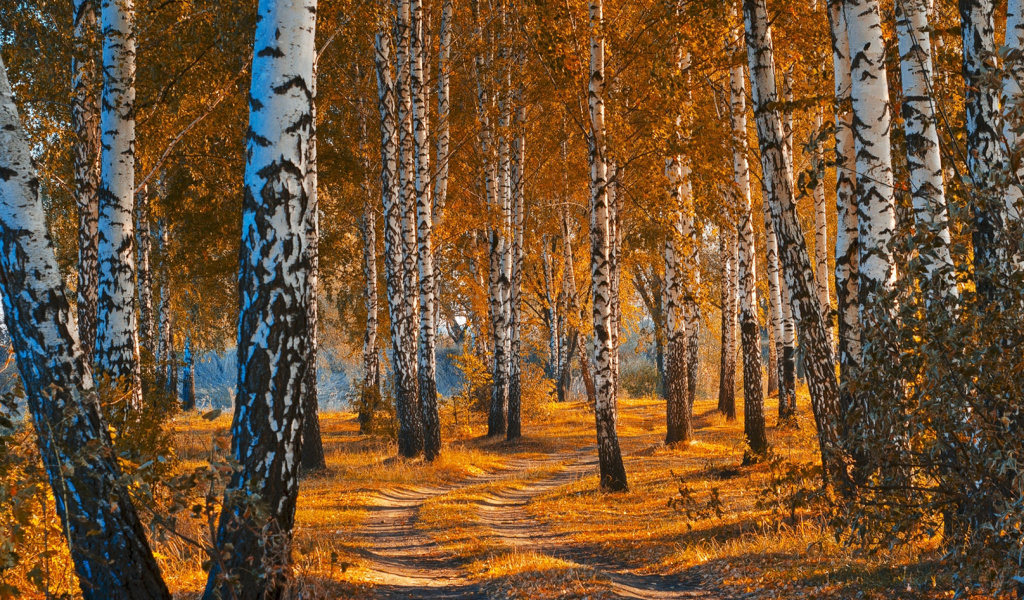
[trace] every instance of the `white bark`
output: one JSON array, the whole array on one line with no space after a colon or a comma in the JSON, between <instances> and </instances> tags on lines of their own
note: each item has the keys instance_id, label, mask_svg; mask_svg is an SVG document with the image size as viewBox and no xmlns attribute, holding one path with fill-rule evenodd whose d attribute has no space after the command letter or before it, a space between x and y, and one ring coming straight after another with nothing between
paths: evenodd
<instances>
[{"instance_id":1,"label":"white bark","mask_svg":"<svg viewBox=\"0 0 1024 600\"><path fill-rule=\"evenodd\" d=\"M316 0L297 0L287 3L270 0L260 0L254 45L243 203L242 236L239 273L238 382L232 433L233 458L241 467L228 487L217 535L218 546L231 556L210 571L205 598L235 594L240 598L277 597L286 587L298 486L300 437L305 379L311 357L309 311L311 276L309 258L308 211L315 208L315 48ZM256 482L269 512L258 520L238 505L234 492ZM239 578L239 588L233 588L220 577L222 567ZM278 533L269 539L260 533L269 529ZM251 564L263 565L257 572L246 566Z\"/></svg>"},{"instance_id":2,"label":"white bark","mask_svg":"<svg viewBox=\"0 0 1024 600\"><path fill-rule=\"evenodd\" d=\"M730 74L730 103L733 155L733 173L736 203L739 215L738 244L739 317L742 345L745 427L748 443L755 452L761 452L767 447L764 413L764 397L761 380L761 341L756 288L756 255L747 153L747 125L745 97L744 67L738 64L732 67ZM736 419L734 402L730 412L726 412L726 418Z\"/></svg>"},{"instance_id":3,"label":"white bark","mask_svg":"<svg viewBox=\"0 0 1024 600\"><path fill-rule=\"evenodd\" d=\"M90 42L91 38L97 33L95 4L93 0L74 0L74 57L72 63L72 84L74 95L72 102L72 127L75 133L73 152L76 201L78 212L78 253L77 320L79 334L87 362L91 365L95 342L96 330L98 262L99 160L101 151L100 136L100 106L94 89L96 81L100 76Z\"/></svg>"},{"instance_id":4,"label":"white bark","mask_svg":"<svg viewBox=\"0 0 1024 600\"><path fill-rule=\"evenodd\" d=\"M890 245L895 228L895 207L890 136L892 120L878 0L845 0L845 14L850 48L854 49L851 58L851 89L856 157L859 259L859 294L861 319L872 308L878 295L890 289L895 281L896 272Z\"/></svg>"},{"instance_id":5,"label":"white bark","mask_svg":"<svg viewBox=\"0 0 1024 600\"><path fill-rule=\"evenodd\" d=\"M815 222L815 279L818 299L821 306L822 315L826 317L827 329L831 343L832 332L831 305L829 283L831 276L828 266L828 257L829 253L827 211L824 184L825 169L820 137L822 122L822 117L819 112L815 117L814 136L815 142L812 167L815 174L815 183L813 191Z\"/></svg>"},{"instance_id":6,"label":"white bark","mask_svg":"<svg viewBox=\"0 0 1024 600\"><path fill-rule=\"evenodd\" d=\"M604 101L605 77L605 46L603 8L603 0L589 0L590 47L590 64L588 94L590 125L588 135L591 199L591 262L594 338L594 380L596 396L595 411L600 471L600 487L615 491L626 490L628 486L617 437L615 383L613 375L614 354L618 352L612 333L612 272L611 255L612 233L608 202L607 159L605 141L605 110Z\"/></svg>"},{"instance_id":7,"label":"white bark","mask_svg":"<svg viewBox=\"0 0 1024 600\"><path fill-rule=\"evenodd\" d=\"M930 34L925 0L898 0L895 4L897 31L901 64L901 77L904 94L902 109L906 139L907 158L910 175L910 185L916 224L927 235L925 246L920 249L920 254L928 279L940 288L939 293L945 295L957 295L950 249L950 237L937 123L936 107L931 88L933 77Z\"/></svg>"},{"instance_id":8,"label":"white bark","mask_svg":"<svg viewBox=\"0 0 1024 600\"><path fill-rule=\"evenodd\" d=\"M81 347L47 225L30 146L23 129L3 63L0 58L0 291L3 297L3 311L36 434L37 443L64 530L84 600L167 600L171 598L146 538L146 531L121 480L122 474L110 446L110 437L99 406L90 368Z\"/></svg>"},{"instance_id":9,"label":"white bark","mask_svg":"<svg viewBox=\"0 0 1024 600\"><path fill-rule=\"evenodd\" d=\"M135 70L134 0L103 0L101 12L103 33L103 84L101 118L102 144L98 223L98 252L97 333L94 359L98 373L122 380L132 390L131 403L135 408L141 406L141 380L135 298L136 263L134 254Z\"/></svg>"},{"instance_id":10,"label":"white bark","mask_svg":"<svg viewBox=\"0 0 1024 600\"><path fill-rule=\"evenodd\" d=\"M415 182L419 277L419 318L418 363L419 407L423 424L424 452L426 460L432 460L440 454L441 439L437 403L436 370L435 274L433 240L433 200L431 196L428 94L429 85L426 74L426 54L429 50L425 40L424 8L422 0L411 0L411 47L410 64L412 71L410 80L416 172Z\"/></svg>"},{"instance_id":11,"label":"white bark","mask_svg":"<svg viewBox=\"0 0 1024 600\"><path fill-rule=\"evenodd\" d=\"M853 138L853 113L848 109L852 84L850 48L843 0L830 0L828 6L833 55L834 86L837 108L835 116L835 142L837 229L835 244L835 273L838 321L838 356L842 379L846 380L848 369L860 361L859 277L858 222L855 187L855 146Z\"/></svg>"}]
</instances>

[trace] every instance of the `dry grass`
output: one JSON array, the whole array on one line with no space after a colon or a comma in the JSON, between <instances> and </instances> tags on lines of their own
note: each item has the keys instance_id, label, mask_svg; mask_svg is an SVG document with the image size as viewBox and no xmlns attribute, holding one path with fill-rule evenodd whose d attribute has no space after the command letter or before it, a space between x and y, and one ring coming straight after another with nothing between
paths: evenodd
<instances>
[{"instance_id":1,"label":"dry grass","mask_svg":"<svg viewBox=\"0 0 1024 600\"><path fill-rule=\"evenodd\" d=\"M444 488L421 505L415 527L459 561L467 578L480 584L493 598L610 598L610 583L602 565L617 565L639 574L671 574L733 598L890 598L927 599L951 597L935 548L916 548L871 555L837 544L825 525L806 513L794 522L756 505L770 475L767 464L739 468L744 450L742 422L726 422L708 399L696 403L696 439L690 446L669 448L662 445L664 402L654 399L624 399L619 404L619 429L631 490L624 494L598 492L596 471L539 494L523 509L569 553L553 557L542 545L514 547L497 538L480 517L480 504L502 490L517 490L555 475L581 451L594 452L593 414L581 403L538 405L527 418L525 439L514 444L483 438L483 417L459 426L466 436L448 443L441 458L433 463L396 459L393 445L359 434L355 414L330 412L320 416L329 470L303 479L294 545L295 577L304 598L372 598L375 584L363 553L368 542L358 532L383 490L398 488ZM175 449L182 470L205 465L217 447L229 447L229 415L210 421L189 414L174 421ZM173 539L153 541L169 585L177 598L196 598L205 584L202 552ZM774 451L796 463L818 460L806 395L800 395L800 429L768 429ZM704 502L716 491L724 514L691 518L667 505L684 484L698 502ZM204 536L198 523L181 524L189 535ZM479 475L502 472L505 476L480 480ZM774 425L774 405L770 403L768 421Z\"/></svg>"}]
</instances>

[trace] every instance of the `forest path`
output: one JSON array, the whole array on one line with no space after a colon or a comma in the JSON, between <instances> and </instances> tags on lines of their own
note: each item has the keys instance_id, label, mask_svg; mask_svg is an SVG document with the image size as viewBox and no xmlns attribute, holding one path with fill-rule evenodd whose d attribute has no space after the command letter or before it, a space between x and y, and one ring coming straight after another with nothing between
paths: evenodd
<instances>
[{"instance_id":1,"label":"forest path","mask_svg":"<svg viewBox=\"0 0 1024 600\"><path fill-rule=\"evenodd\" d=\"M368 580L372 583L375 597L383 599L474 600L487 598L483 586L469 577L461 567L464 561L447 551L428 536L416 528L420 510L426 501L469 486L482 485L516 477L560 459L557 454L544 459L513 459L504 469L467 478L457 482L436 486L405 486L377 492L360 536L366 548L361 553L367 560Z\"/></svg>"},{"instance_id":2,"label":"forest path","mask_svg":"<svg viewBox=\"0 0 1024 600\"><path fill-rule=\"evenodd\" d=\"M573 482L598 470L597 457L592 452L578 453L566 466L553 474L529 481L524 486L506 486L488 494L477 506L479 518L503 544L571 562L591 569L610 582L611 591L618 597L644 600L709 599L717 597L698 588L696 582L675 576L636 574L630 567L596 555L576 546L559 534L554 532L528 512L528 505L536 497Z\"/></svg>"}]
</instances>

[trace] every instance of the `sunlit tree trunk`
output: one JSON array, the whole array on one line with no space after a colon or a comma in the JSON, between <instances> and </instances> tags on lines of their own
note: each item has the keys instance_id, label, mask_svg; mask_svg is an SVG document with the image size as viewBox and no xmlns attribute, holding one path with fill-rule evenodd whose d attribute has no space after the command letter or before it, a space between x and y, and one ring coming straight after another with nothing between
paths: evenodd
<instances>
[{"instance_id":1,"label":"sunlit tree trunk","mask_svg":"<svg viewBox=\"0 0 1024 600\"><path fill-rule=\"evenodd\" d=\"M769 393L771 392L773 379L779 402L779 419L784 419L787 411L788 397L784 390L784 339L783 299L777 237L772 221L772 215L769 200L770 192L766 182L762 179L762 210L765 226L766 254L766 264L769 301L768 305L769 315L768 324L770 329L771 349L774 353L774 360L769 359Z\"/></svg>"},{"instance_id":2,"label":"sunlit tree trunk","mask_svg":"<svg viewBox=\"0 0 1024 600\"><path fill-rule=\"evenodd\" d=\"M418 456L421 445L416 443L416 427L410 421L419 423L419 412L416 408L416 382L406 343L412 324L405 310L406 291L404 272L405 267L403 230L404 210L399 156L400 152L395 84L393 80L390 59L391 39L384 27L375 37L375 61L377 77L381 135L381 185L384 216L385 276L391 328L393 370L395 382L396 409L400 430L398 438L399 454L408 457Z\"/></svg>"},{"instance_id":3,"label":"sunlit tree trunk","mask_svg":"<svg viewBox=\"0 0 1024 600\"><path fill-rule=\"evenodd\" d=\"M439 38L439 55L437 81L438 112L437 133L437 174L435 179L434 206L434 220L439 224L443 216L446 203L449 174L450 146L450 92L453 0L442 0L442 13Z\"/></svg>"},{"instance_id":4,"label":"sunlit tree trunk","mask_svg":"<svg viewBox=\"0 0 1024 600\"><path fill-rule=\"evenodd\" d=\"M585 307L581 304L575 278L575 266L572 245L572 232L569 219L568 212L562 210L562 229L564 272L563 283L564 293L568 310L574 313L573 319L580 318L577 322L582 325L587 317ZM575 352L579 355L581 375L587 395L588 402L592 407L596 402L596 392L589 354L586 347L585 336L582 331L576 330L567 341L575 345ZM567 381L571 367L568 360L569 352L565 352L567 358L564 364L564 377Z\"/></svg>"},{"instance_id":5,"label":"sunlit tree trunk","mask_svg":"<svg viewBox=\"0 0 1024 600\"><path fill-rule=\"evenodd\" d=\"M838 360L840 367L840 380L846 382L849 378L851 368L859 361L860 351L858 218L856 207L855 180L855 147L853 135L853 114L849 107L852 83L850 48L843 0L830 0L828 8L833 55L834 87L837 108L835 116L835 143L837 223L834 257L838 323ZM847 395L844 394L844 416L849 409Z\"/></svg>"},{"instance_id":6,"label":"sunlit tree trunk","mask_svg":"<svg viewBox=\"0 0 1024 600\"><path fill-rule=\"evenodd\" d=\"M781 119L778 112L773 45L765 0L744 0L743 7L752 98L760 149L763 179L769 192L767 198L781 251L780 260L789 289L799 313L798 318L812 405L817 427L825 479L838 484L845 491L848 477L845 458L840 447L838 432L839 411L838 390L832 353L819 304L814 294L814 276L801 229L796 215L793 191L792 163L785 147Z\"/></svg>"},{"instance_id":7,"label":"sunlit tree trunk","mask_svg":"<svg viewBox=\"0 0 1024 600\"><path fill-rule=\"evenodd\" d=\"M948 227L948 213L945 198L940 143L937 128L936 106L931 91L933 76L930 33L925 0L901 0L895 3L896 25L898 38L904 99L902 105L911 191L916 223L928 236L927 247L921 249L920 254L928 278L934 285L938 285L942 294L957 294L950 251L950 235Z\"/></svg>"},{"instance_id":8,"label":"sunlit tree trunk","mask_svg":"<svg viewBox=\"0 0 1024 600\"><path fill-rule=\"evenodd\" d=\"M171 360L171 352L173 345L173 314L171 308L171 296L170 279L167 266L170 247L169 242L169 228L166 222L162 221L159 224L159 244L164 263L159 273L160 287L160 298L157 366L159 381L163 383L165 388L170 385L172 371Z\"/></svg>"},{"instance_id":9,"label":"sunlit tree trunk","mask_svg":"<svg viewBox=\"0 0 1024 600\"><path fill-rule=\"evenodd\" d=\"M767 380L767 388L766 392L768 396L774 395L778 395L778 372L777 349L773 324L773 318L770 303L768 309L766 329L768 334L768 360L765 368Z\"/></svg>"},{"instance_id":10,"label":"sunlit tree trunk","mask_svg":"<svg viewBox=\"0 0 1024 600\"><path fill-rule=\"evenodd\" d=\"M829 281L832 276L828 267L828 256L829 252L827 210L824 181L825 174L824 155L820 143L820 136L822 128L822 117L819 112L815 117L815 126L814 131L815 145L812 157L812 168L815 176L813 192L815 223L815 278L817 294L823 316L826 322L826 328L831 344L832 336L831 304L829 287Z\"/></svg>"},{"instance_id":11,"label":"sunlit tree trunk","mask_svg":"<svg viewBox=\"0 0 1024 600\"><path fill-rule=\"evenodd\" d=\"M185 342L183 359L184 365L182 380L182 387L180 397L182 409L186 411L194 410L196 406L195 385L195 369L193 352L191 346L191 336L186 336Z\"/></svg>"},{"instance_id":12,"label":"sunlit tree trunk","mask_svg":"<svg viewBox=\"0 0 1024 600\"><path fill-rule=\"evenodd\" d=\"M683 237L686 241L683 259L684 268L689 284L684 291L684 305L683 309L685 325L687 374L687 412L692 415L693 406L696 399L697 377L699 366L699 345L701 318L700 307L697 294L701 284L701 276L699 258L700 236L697 229L693 212L696 208L691 204L691 210L683 212Z\"/></svg>"},{"instance_id":13,"label":"sunlit tree trunk","mask_svg":"<svg viewBox=\"0 0 1024 600\"><path fill-rule=\"evenodd\" d=\"M441 447L440 425L437 406L436 365L435 276L433 239L433 202L431 186L428 91L425 63L429 49L425 43L424 9L422 0L411 0L411 90L416 170L415 182L419 278L419 318L418 363L419 404L423 426L423 448L425 457L429 462L439 455Z\"/></svg>"},{"instance_id":14,"label":"sunlit tree trunk","mask_svg":"<svg viewBox=\"0 0 1024 600\"><path fill-rule=\"evenodd\" d=\"M621 283L622 237L620 210L621 204L619 196L619 183L622 173L616 162L612 160L608 168L608 181L607 192L608 196L610 236L611 290L612 331L613 343L616 350L613 354L613 366L612 371L614 383L614 392L617 399L619 388L620 364L620 337L622 316L620 290Z\"/></svg>"},{"instance_id":15,"label":"sunlit tree trunk","mask_svg":"<svg viewBox=\"0 0 1024 600\"><path fill-rule=\"evenodd\" d=\"M232 432L232 457L241 466L229 483L217 533L218 548L230 556L211 570L204 598L233 597L243 600L282 598L288 586L291 541L297 496L303 395L310 358L311 324L309 320L310 287L309 210L315 210L315 46L316 0L301 0L285 3L274 0L260 0L253 55L248 144L244 185L242 235L239 278L238 381ZM268 512L260 519L235 492L255 486ZM224 576L239 578L237 587L226 581Z\"/></svg>"},{"instance_id":16,"label":"sunlit tree trunk","mask_svg":"<svg viewBox=\"0 0 1024 600\"><path fill-rule=\"evenodd\" d=\"M75 136L73 149L75 194L78 214L78 262L77 317L78 331L86 362L91 364L95 345L97 305L98 249L98 238L100 130L99 104L95 92L95 85L100 76L90 40L97 34L96 5L93 0L74 0L74 57L72 61L72 126Z\"/></svg>"},{"instance_id":17,"label":"sunlit tree trunk","mask_svg":"<svg viewBox=\"0 0 1024 600\"><path fill-rule=\"evenodd\" d=\"M687 205L692 203L689 184L684 178L686 172L681 162L681 157L666 159L666 178L668 182L670 230L666 238L664 250L665 276L663 291L663 304L665 316L666 346L665 369L666 423L666 444L691 441L693 434L691 414L687 409L688 380L684 310L685 269L683 263L684 246L683 215Z\"/></svg>"},{"instance_id":18,"label":"sunlit tree trunk","mask_svg":"<svg viewBox=\"0 0 1024 600\"><path fill-rule=\"evenodd\" d=\"M795 385L796 337L796 325L794 319L792 300L784 277L779 276L780 305L782 318L782 334L777 354L779 373L779 422L794 422L796 414ZM789 162L788 167L792 172L793 166L794 147L793 104L793 73L794 67L792 63L784 73L782 93L784 103L783 118L783 133Z\"/></svg>"},{"instance_id":19,"label":"sunlit tree trunk","mask_svg":"<svg viewBox=\"0 0 1024 600\"><path fill-rule=\"evenodd\" d=\"M118 482L122 475L111 447L109 434L100 409L90 370L76 334L71 309L49 234L31 151L18 114L4 64L0 58L0 284L4 313L43 462L85 600L146 600L171 598L147 540L146 528L136 512L129 494Z\"/></svg>"},{"instance_id":20,"label":"sunlit tree trunk","mask_svg":"<svg viewBox=\"0 0 1024 600\"><path fill-rule=\"evenodd\" d=\"M363 198L363 208L360 220L360 226L363 242L363 267L365 282L365 303L367 315L363 344L363 377L359 415L360 433L365 434L371 432L373 419L380 400L380 362L377 341L378 319L376 215L368 178L371 171L367 153L368 134L365 114L362 109L362 100L360 100L360 155L363 159L364 176L361 183Z\"/></svg>"},{"instance_id":21,"label":"sunlit tree trunk","mask_svg":"<svg viewBox=\"0 0 1024 600\"><path fill-rule=\"evenodd\" d=\"M544 299L545 305L544 312L549 331L549 361L546 375L551 379L555 380L559 373L561 362L561 338L559 302L556 298L554 284L554 271L548 237L544 235L541 246L541 257L544 280Z\"/></svg>"},{"instance_id":22,"label":"sunlit tree trunk","mask_svg":"<svg viewBox=\"0 0 1024 600\"><path fill-rule=\"evenodd\" d=\"M739 316L743 370L744 408L744 428L748 444L755 455L763 454L768 448L765 426L764 401L761 379L761 340L756 287L756 252L750 190L747 137L746 96L743 65L734 64L730 73L730 96L734 187L739 219L738 234L738 244ZM736 417L734 402L730 411L726 411L726 418L733 421Z\"/></svg>"},{"instance_id":23,"label":"sunlit tree trunk","mask_svg":"<svg viewBox=\"0 0 1024 600\"><path fill-rule=\"evenodd\" d=\"M1021 137L1015 130L1024 120L1022 111L1021 82L1024 82L1024 58L1020 54L1024 49L1024 3L1020 0L1008 0L1007 7L1005 37L1005 46L1012 51L1005 60L1006 72L1003 77L1002 86L1003 132L1009 154L1008 159L1012 168L1011 184L1007 187L1006 200L1008 215L1013 219L1018 219L1022 208L1019 204L1024 196L1022 189L1024 185L1024 163L1021 159Z\"/></svg>"},{"instance_id":24,"label":"sunlit tree trunk","mask_svg":"<svg viewBox=\"0 0 1024 600\"><path fill-rule=\"evenodd\" d=\"M399 241L401 252L401 266L398 272L402 282L399 310L401 322L399 344L395 347L394 370L401 373L396 376L396 413L399 421L398 444L400 455L413 458L422 452L424 443L422 416L419 404L418 355L417 273L417 232L416 155L412 91L412 41L410 0L399 0L394 3L396 11L393 27L396 52L396 65L394 87L396 113L395 124L397 131L397 165L398 185L395 190L399 222Z\"/></svg>"},{"instance_id":25,"label":"sunlit tree trunk","mask_svg":"<svg viewBox=\"0 0 1024 600\"><path fill-rule=\"evenodd\" d=\"M873 309L877 298L894 284L896 272L892 254L891 241L895 228L895 206L890 136L892 120L878 0L844 0L849 46L854 49L851 59L853 130L856 152L860 312L862 324Z\"/></svg>"},{"instance_id":26,"label":"sunlit tree trunk","mask_svg":"<svg viewBox=\"0 0 1024 600\"><path fill-rule=\"evenodd\" d=\"M722 262L721 315L721 338L718 409L723 414L735 416L735 404L736 332L738 308L737 288L738 260L737 232L731 223L724 223L720 229L720 254ZM733 210L729 210L726 218L731 219Z\"/></svg>"},{"instance_id":27,"label":"sunlit tree trunk","mask_svg":"<svg viewBox=\"0 0 1024 600\"><path fill-rule=\"evenodd\" d=\"M326 465L319 420L318 373L317 369L318 353L318 328L319 246L320 226L317 181L317 159L316 134L317 118L316 103L318 67L314 64L312 79L312 101L310 105L312 129L309 141L309 160L306 182L306 188L309 200L305 213L306 218L305 227L309 272L307 318L309 335L307 347L308 357L302 393L301 467L308 472L326 469Z\"/></svg>"},{"instance_id":28,"label":"sunlit tree trunk","mask_svg":"<svg viewBox=\"0 0 1024 600\"><path fill-rule=\"evenodd\" d=\"M97 331L94 359L98 374L121 380L131 391L130 408L141 406L141 379L135 297L136 262L134 252L135 70L136 41L134 27L134 0L104 0L101 12L103 33L103 89L101 107L101 179L99 193L98 244Z\"/></svg>"},{"instance_id":29,"label":"sunlit tree trunk","mask_svg":"<svg viewBox=\"0 0 1024 600\"><path fill-rule=\"evenodd\" d=\"M525 141L526 109L523 103L521 87L516 94L516 132L513 140L512 153L511 187L512 201L511 234L512 238L511 255L511 275L509 299L510 309L510 357L509 380L507 439L512 440L521 437L521 422L522 368L521 364L522 326L522 289L524 258L524 236L525 198L524 192L525 164Z\"/></svg>"},{"instance_id":30,"label":"sunlit tree trunk","mask_svg":"<svg viewBox=\"0 0 1024 600\"><path fill-rule=\"evenodd\" d=\"M155 353L156 347L153 296L153 285L151 259L152 249L152 242L150 232L150 196L145 186L136 196L137 205L136 210L136 232L138 248L138 291L140 330L142 345L152 357Z\"/></svg>"},{"instance_id":31,"label":"sunlit tree trunk","mask_svg":"<svg viewBox=\"0 0 1024 600\"><path fill-rule=\"evenodd\" d=\"M1004 203L1007 198L1001 181L1006 162L1001 136L1003 129L1001 121L1000 90L989 82L991 68L987 63L996 51L994 19L995 7L993 0L960 0L958 4L961 24L963 71L965 88L964 103L966 138L965 154L970 177L974 227L972 234L976 286L982 297L991 298L1000 278L999 273L1005 266L1005 253L1001 251L1006 215Z\"/></svg>"},{"instance_id":32,"label":"sunlit tree trunk","mask_svg":"<svg viewBox=\"0 0 1024 600\"><path fill-rule=\"evenodd\" d=\"M591 266L594 332L594 380L596 395L595 412L601 488L613 491L623 491L628 487L616 430L616 403L613 367L618 348L614 345L612 308L611 219L608 206L604 95L605 79L605 52L603 0L589 0L590 39L590 68L588 94L590 125L588 137L591 198Z\"/></svg>"}]
</instances>

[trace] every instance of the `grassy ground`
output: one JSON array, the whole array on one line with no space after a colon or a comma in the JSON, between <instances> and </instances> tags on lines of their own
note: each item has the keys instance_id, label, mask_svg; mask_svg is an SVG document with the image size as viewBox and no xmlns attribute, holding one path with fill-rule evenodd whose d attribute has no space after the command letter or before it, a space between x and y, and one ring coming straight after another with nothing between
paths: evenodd
<instances>
[{"instance_id":1,"label":"grassy ground","mask_svg":"<svg viewBox=\"0 0 1024 600\"><path fill-rule=\"evenodd\" d=\"M789 510L784 501L805 484L813 491L813 482L784 477L786 465L813 464L818 460L806 395L800 395L799 429L768 428L777 461L741 467L744 451L742 421L726 422L709 399L695 406L696 438L692 444L668 448L662 444L664 404L657 399L622 399L619 408L619 430L631 490L622 494L599 493L595 468L579 465L594 453L593 415L583 403L533 405L525 417L524 440L513 444L483 438L485 415L463 416L458 429L464 436L447 442L442 458L432 463L397 459L391 443L359 434L354 413L321 414L328 472L303 478L294 548L297 580L306 598L373 598L378 587L366 556L374 541L361 534L385 490L443 489L419 505L413 529L456 560L465 578L494 598L612 598L611 566L640 575L670 575L727 598L889 598L928 599L952 597L935 548L924 547L872 554L838 544L827 527L807 509ZM229 444L227 415L211 421L189 414L174 421L174 446L182 471L202 466ZM177 598L196 598L205 583L202 552L174 538L153 540L168 583ZM481 516L481 508L500 495L536 489L519 509L526 529L543 533L544 543L516 545L503 538ZM198 539L210 536L199 521L181 522L181 531ZM559 485L535 488L554 477ZM503 478L480 478L488 473L504 473ZM774 425L773 406L769 406L769 424Z\"/></svg>"}]
</instances>

